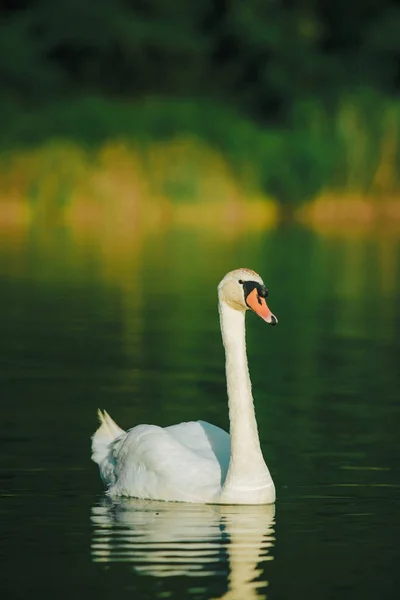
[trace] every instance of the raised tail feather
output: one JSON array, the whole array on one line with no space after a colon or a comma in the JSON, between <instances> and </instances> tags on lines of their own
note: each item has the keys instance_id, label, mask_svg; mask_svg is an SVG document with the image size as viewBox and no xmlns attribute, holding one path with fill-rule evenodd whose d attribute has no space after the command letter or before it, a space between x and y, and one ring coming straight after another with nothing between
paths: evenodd
<instances>
[{"instance_id":1,"label":"raised tail feather","mask_svg":"<svg viewBox=\"0 0 400 600\"><path fill-rule=\"evenodd\" d=\"M98 408L98 415L100 423L100 426L92 437L92 460L100 465L107 456L109 451L109 444L115 439L126 432L118 426L106 411L102 411Z\"/></svg>"}]
</instances>

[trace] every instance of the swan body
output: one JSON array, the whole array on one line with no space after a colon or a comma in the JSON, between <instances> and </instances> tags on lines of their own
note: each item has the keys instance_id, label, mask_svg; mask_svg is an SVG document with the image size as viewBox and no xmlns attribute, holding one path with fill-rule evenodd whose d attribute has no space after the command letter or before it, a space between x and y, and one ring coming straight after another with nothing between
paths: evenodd
<instances>
[{"instance_id":1,"label":"swan body","mask_svg":"<svg viewBox=\"0 0 400 600\"><path fill-rule=\"evenodd\" d=\"M264 300L268 293L260 276L248 269L238 269L227 274L220 283L218 289L221 330L225 350L230 429L230 435L222 429L204 421L187 422L163 428L155 425L138 425L127 431L122 430L105 411L99 413L101 425L92 438L92 459L99 465L100 473L110 495L169 501L224 504L266 504L275 502L275 488L261 451L255 415L246 355L245 336L245 311L251 309L267 322L274 325L277 321Z\"/></svg>"}]
</instances>

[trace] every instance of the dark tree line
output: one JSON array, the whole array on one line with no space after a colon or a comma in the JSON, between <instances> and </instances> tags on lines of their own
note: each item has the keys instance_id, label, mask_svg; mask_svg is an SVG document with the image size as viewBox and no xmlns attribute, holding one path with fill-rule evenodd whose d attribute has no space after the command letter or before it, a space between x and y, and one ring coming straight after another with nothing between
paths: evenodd
<instances>
[{"instance_id":1,"label":"dark tree line","mask_svg":"<svg viewBox=\"0 0 400 600\"><path fill-rule=\"evenodd\" d=\"M400 1L393 0L2 0L0 27L0 79L2 100L27 106L49 101L53 98L92 94L131 99L157 95L205 97L228 103L257 119L263 120L287 115L298 100L316 97L328 102L334 100L344 92L370 86L387 94L399 93L400 87Z\"/></svg>"}]
</instances>

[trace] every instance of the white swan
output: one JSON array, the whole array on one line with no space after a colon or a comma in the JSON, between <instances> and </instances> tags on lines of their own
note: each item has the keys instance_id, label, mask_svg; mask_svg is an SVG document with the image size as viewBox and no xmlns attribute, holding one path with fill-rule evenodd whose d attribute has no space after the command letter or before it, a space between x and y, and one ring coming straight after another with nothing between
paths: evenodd
<instances>
[{"instance_id":1,"label":"white swan","mask_svg":"<svg viewBox=\"0 0 400 600\"><path fill-rule=\"evenodd\" d=\"M268 323L275 325L277 321L265 302L268 292L260 276L250 269L238 269L227 274L218 285L219 310L221 329L226 359L226 371L230 426L230 434L211 424L201 421L182 423L164 428L153 425L139 425L125 432L111 418L106 412L99 412L101 425L92 438L92 458L99 466L101 475L110 495L125 496L157 500L223 504L266 504L275 502L275 487L261 451L247 362L245 339L245 311L250 308Z\"/></svg>"}]
</instances>

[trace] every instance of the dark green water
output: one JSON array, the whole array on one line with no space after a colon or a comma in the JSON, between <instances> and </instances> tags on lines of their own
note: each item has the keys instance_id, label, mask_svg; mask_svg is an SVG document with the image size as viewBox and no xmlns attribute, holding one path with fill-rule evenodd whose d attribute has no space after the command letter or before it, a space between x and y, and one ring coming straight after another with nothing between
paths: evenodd
<instances>
[{"instance_id":1,"label":"dark green water","mask_svg":"<svg viewBox=\"0 0 400 600\"><path fill-rule=\"evenodd\" d=\"M171 230L163 233L119 235L109 238L56 228L27 230L0 232L0 383L2 432L0 443L1 598L162 598L191 599L228 598L233 600L306 598L312 600L397 598L399 593L400 477L399 455L400 307L400 242L388 237L323 237L298 229L221 236L205 232ZM90 460L90 437L96 427L96 407L105 407L124 429L139 423L169 424L200 418L228 428L222 349L216 307L216 285L225 272L244 265L260 272L270 290L270 307L279 318L279 325L272 329L252 314L247 315L248 349L262 448L278 489L275 510L270 507L216 507L130 501L113 503L105 499L96 466Z\"/></svg>"}]
</instances>

